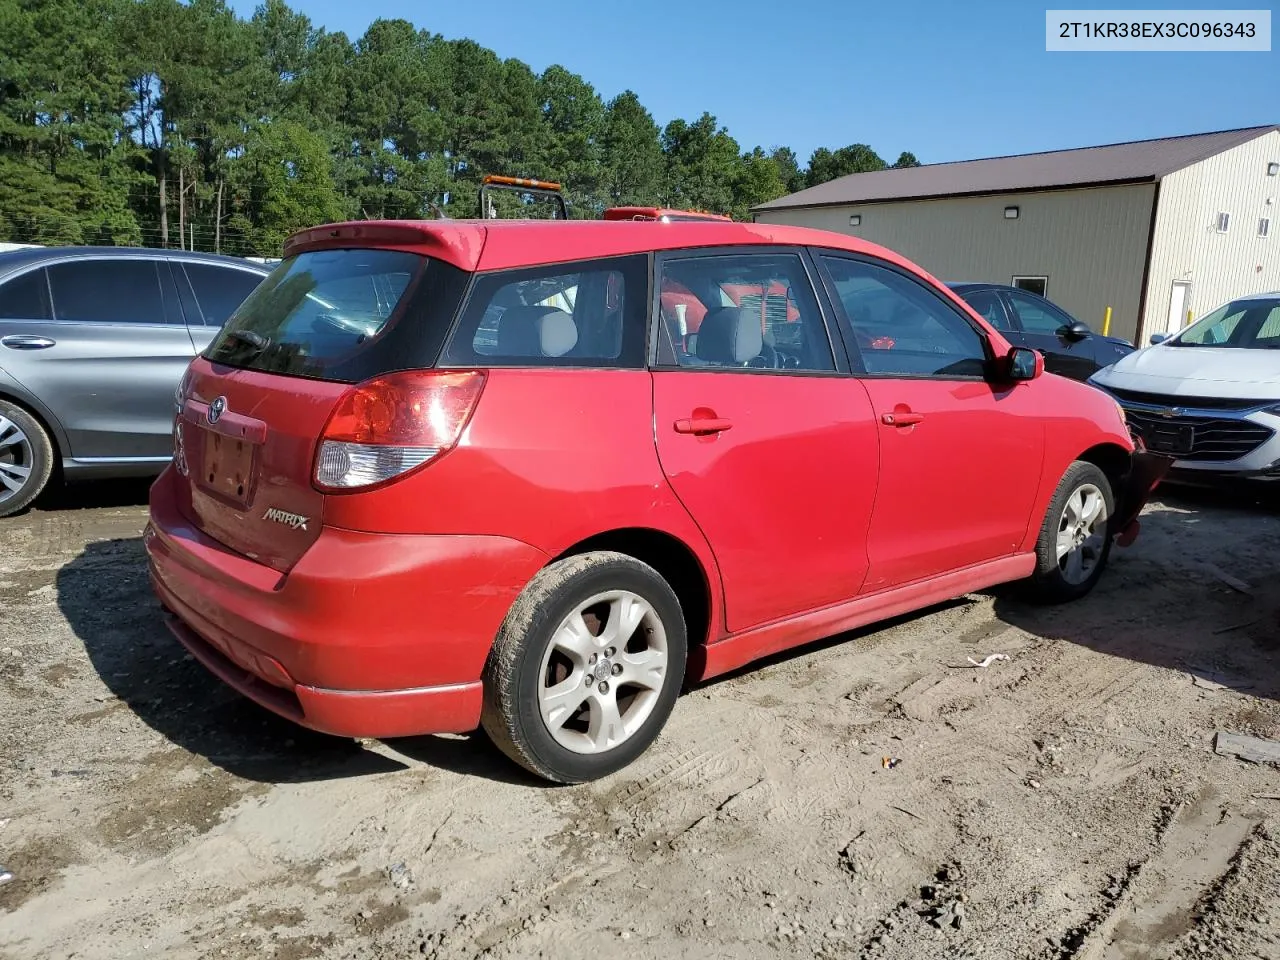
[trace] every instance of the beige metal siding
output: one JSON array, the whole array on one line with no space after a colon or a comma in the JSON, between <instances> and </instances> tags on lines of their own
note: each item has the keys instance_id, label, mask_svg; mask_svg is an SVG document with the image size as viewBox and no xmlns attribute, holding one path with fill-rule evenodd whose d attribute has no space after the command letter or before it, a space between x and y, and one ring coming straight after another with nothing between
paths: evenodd
<instances>
[{"instance_id":1,"label":"beige metal siding","mask_svg":"<svg viewBox=\"0 0 1280 960\"><path fill-rule=\"evenodd\" d=\"M817 227L860 237L887 247L916 262L941 280L1010 283L1014 276L1047 276L1047 297L1100 332L1107 306L1114 308L1110 333L1131 339L1135 336L1154 191L1151 184L889 203L871 203L807 209L760 211L759 221ZM1004 219L1005 206L1019 206L1018 219ZM851 213L862 216L858 228L848 224Z\"/></svg>"},{"instance_id":2,"label":"beige metal siding","mask_svg":"<svg viewBox=\"0 0 1280 960\"><path fill-rule=\"evenodd\" d=\"M1144 343L1151 333L1164 331L1168 322L1173 281L1191 282L1188 306L1193 317L1201 316L1236 296L1280 289L1280 176L1266 176L1268 162L1280 163L1280 132L1272 132L1165 177L1161 183L1143 328ZM1217 219L1220 212L1230 213L1230 226L1226 234L1217 231ZM1271 235L1264 240L1258 236L1259 219L1271 219Z\"/></svg>"}]
</instances>

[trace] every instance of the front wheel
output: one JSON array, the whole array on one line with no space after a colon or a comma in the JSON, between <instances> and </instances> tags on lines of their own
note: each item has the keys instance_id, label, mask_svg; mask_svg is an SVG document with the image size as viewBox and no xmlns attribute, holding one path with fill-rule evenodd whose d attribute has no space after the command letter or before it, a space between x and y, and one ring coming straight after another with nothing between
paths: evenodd
<instances>
[{"instance_id":1,"label":"front wheel","mask_svg":"<svg viewBox=\"0 0 1280 960\"><path fill-rule=\"evenodd\" d=\"M1115 506L1111 485L1103 471L1092 463L1076 461L1066 471L1048 507L1036 546L1037 567L1028 584L1030 598L1043 603L1062 603L1082 597L1091 591L1101 576L1109 557L1112 537L1111 525Z\"/></svg>"},{"instance_id":2,"label":"front wheel","mask_svg":"<svg viewBox=\"0 0 1280 960\"><path fill-rule=\"evenodd\" d=\"M683 681L687 649L686 629L678 599L666 581L651 567L631 557L611 552L595 552L560 560L541 571L514 602L491 651L485 668L483 726L488 735L503 752L534 774L557 783L578 783L603 777L630 764L655 740L671 712Z\"/></svg>"}]
</instances>

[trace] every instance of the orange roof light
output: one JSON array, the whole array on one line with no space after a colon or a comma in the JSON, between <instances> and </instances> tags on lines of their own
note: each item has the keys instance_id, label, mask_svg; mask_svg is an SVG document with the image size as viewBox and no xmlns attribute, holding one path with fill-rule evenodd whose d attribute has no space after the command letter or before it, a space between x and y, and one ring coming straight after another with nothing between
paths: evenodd
<instances>
[{"instance_id":1,"label":"orange roof light","mask_svg":"<svg viewBox=\"0 0 1280 960\"><path fill-rule=\"evenodd\" d=\"M511 186L554 191L561 191L562 187L560 183L534 179L495 175L485 175L482 180L482 184L489 184Z\"/></svg>"}]
</instances>

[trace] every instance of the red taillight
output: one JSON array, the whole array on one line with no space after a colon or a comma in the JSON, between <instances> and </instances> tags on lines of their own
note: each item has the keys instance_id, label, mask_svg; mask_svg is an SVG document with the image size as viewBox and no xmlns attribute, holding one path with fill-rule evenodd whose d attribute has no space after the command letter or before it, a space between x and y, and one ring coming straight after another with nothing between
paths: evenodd
<instances>
[{"instance_id":1,"label":"red taillight","mask_svg":"<svg viewBox=\"0 0 1280 960\"><path fill-rule=\"evenodd\" d=\"M478 401L485 382L485 373L477 371L443 372L421 371L392 374L360 383L343 394L325 426L316 458L314 482L319 489L334 492L364 489L390 481L427 464L456 445Z\"/></svg>"}]
</instances>

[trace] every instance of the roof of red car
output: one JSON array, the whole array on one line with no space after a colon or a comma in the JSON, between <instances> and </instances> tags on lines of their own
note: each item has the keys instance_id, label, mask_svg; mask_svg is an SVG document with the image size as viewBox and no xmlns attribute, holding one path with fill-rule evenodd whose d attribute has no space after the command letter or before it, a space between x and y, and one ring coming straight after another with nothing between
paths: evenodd
<instances>
[{"instance_id":1,"label":"roof of red car","mask_svg":"<svg viewBox=\"0 0 1280 960\"><path fill-rule=\"evenodd\" d=\"M669 222L647 221L535 220L426 220L418 221L357 221L319 226L295 234L285 242L285 257L309 250L355 246L384 246L418 250L470 271L502 269L663 250L721 246L772 244L787 246L817 246L873 255L920 272L920 268L883 247L845 235L816 229L773 224L704 221Z\"/></svg>"}]
</instances>

